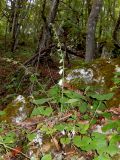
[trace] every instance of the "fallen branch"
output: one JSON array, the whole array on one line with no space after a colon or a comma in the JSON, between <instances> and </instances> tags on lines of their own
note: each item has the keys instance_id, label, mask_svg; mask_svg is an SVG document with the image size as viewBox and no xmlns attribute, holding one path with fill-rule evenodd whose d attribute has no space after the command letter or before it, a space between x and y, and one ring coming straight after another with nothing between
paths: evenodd
<instances>
[{"instance_id":1,"label":"fallen branch","mask_svg":"<svg viewBox=\"0 0 120 160\"><path fill-rule=\"evenodd\" d=\"M35 64L37 62L43 61L48 58L46 57L49 56L51 51L51 49L60 49L60 48L56 46L58 45L53 44L49 46L49 47L42 50L40 51L42 52L34 54L30 59L29 59L25 62L23 63L25 64L20 65L19 69L16 71L15 71L14 75L18 74L18 73L21 69L22 68L26 69L27 66L33 64ZM61 49L69 54L71 54L78 57L83 58L84 58L84 54L79 51L78 51L71 49L67 48L69 47L65 47L64 45L60 47L62 48Z\"/></svg>"},{"instance_id":2,"label":"fallen branch","mask_svg":"<svg viewBox=\"0 0 120 160\"><path fill-rule=\"evenodd\" d=\"M61 49L64 51L69 53L67 54L71 54L78 57L83 58L84 58L84 53L80 53L83 51L79 51L72 49L69 48L64 46L61 46Z\"/></svg>"},{"instance_id":3,"label":"fallen branch","mask_svg":"<svg viewBox=\"0 0 120 160\"><path fill-rule=\"evenodd\" d=\"M68 118L72 116L72 113L65 113L67 114L62 115L64 114L60 115L62 114L53 117L51 118L46 118L41 116L29 118L22 122L17 123L17 125L28 129L28 128L36 125L40 123L44 123L49 125L47 126L54 126L54 125L59 123L59 122L67 120Z\"/></svg>"},{"instance_id":4,"label":"fallen branch","mask_svg":"<svg viewBox=\"0 0 120 160\"><path fill-rule=\"evenodd\" d=\"M58 47L54 44L50 45L49 47L42 50L41 51L40 53L36 53L36 54L32 56L34 57L32 57L23 64L26 66L28 65L39 58L39 60L42 58L47 56L47 54L48 56L52 48L53 49L54 48L59 49L59 47ZM61 46L61 49L69 54L71 54L75 56L77 56L83 58L84 58L84 54L82 53L80 53L80 51L73 50L68 48L69 47Z\"/></svg>"},{"instance_id":5,"label":"fallen branch","mask_svg":"<svg viewBox=\"0 0 120 160\"><path fill-rule=\"evenodd\" d=\"M49 55L49 54L51 50L51 49L55 47L55 45L53 45L49 46L49 47L42 50L41 51L40 53L37 53L34 55L24 63L25 66L29 65L29 64L33 62L31 61L34 61L38 59L39 58L40 59L45 56Z\"/></svg>"}]
</instances>

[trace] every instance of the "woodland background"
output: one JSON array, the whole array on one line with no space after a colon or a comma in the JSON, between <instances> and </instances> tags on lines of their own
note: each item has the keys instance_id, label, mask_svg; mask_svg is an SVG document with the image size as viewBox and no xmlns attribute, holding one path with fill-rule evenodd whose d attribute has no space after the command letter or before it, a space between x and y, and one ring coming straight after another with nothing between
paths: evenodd
<instances>
[{"instance_id":1,"label":"woodland background","mask_svg":"<svg viewBox=\"0 0 120 160\"><path fill-rule=\"evenodd\" d=\"M119 11L120 13L119 4L119 0L115 1L116 0L98 0L94 1L90 0L78 1L80 0L71 1L73 0L59 1L52 1L40 0L33 1L21 0L7 1L1 0L0 5L0 11L1 17L0 24L1 44L1 48L5 51L12 51L15 55L15 51L25 46L31 47L32 54L38 52L40 53L42 49L50 48L50 45L56 44L55 35L56 33L59 38L64 50L70 49L71 53L80 56L84 56L86 61L90 61L95 58L101 56L102 53L108 52L107 56L115 56L119 55L119 26L120 20ZM67 59L70 53L69 54L67 50ZM74 52L71 51L74 50Z\"/></svg>"},{"instance_id":2,"label":"woodland background","mask_svg":"<svg viewBox=\"0 0 120 160\"><path fill-rule=\"evenodd\" d=\"M56 160L120 160L120 0L0 0L0 160Z\"/></svg>"}]
</instances>

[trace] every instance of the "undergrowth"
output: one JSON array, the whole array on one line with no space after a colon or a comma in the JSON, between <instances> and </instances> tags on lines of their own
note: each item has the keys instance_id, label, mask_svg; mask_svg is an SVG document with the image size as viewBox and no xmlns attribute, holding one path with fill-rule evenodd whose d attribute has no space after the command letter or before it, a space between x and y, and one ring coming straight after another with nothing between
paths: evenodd
<instances>
[{"instance_id":1,"label":"undergrowth","mask_svg":"<svg viewBox=\"0 0 120 160\"><path fill-rule=\"evenodd\" d=\"M30 123L22 121L19 125L11 123L9 124L5 122L1 121L0 126L0 160L4 160L5 156L16 158L14 157L20 156L22 160L24 156L25 159L35 160L39 159L44 160L52 160L54 156L53 157L53 152L49 151L45 154L42 150L42 142L41 137L43 135L52 139L55 144L57 151L64 150L64 146L70 146L76 148L78 155L80 151L86 158L89 154L88 160L112 160L114 156L120 152L120 120L117 119L113 120L113 114L107 111L108 107L105 103L112 98L113 98L115 90L119 87L120 83L120 73L115 73L114 80L114 87L112 88L110 93L104 94L98 94L94 91L90 92L90 86L80 93L75 90L64 88L65 78L64 74L65 70L64 58L64 54L60 49L58 52L60 56L60 67L59 74L61 75L61 79L58 84L55 85L48 90L45 90L44 86L40 83L35 73L30 76L30 82L36 85L38 89L37 92L41 93L40 96L35 97L35 92L31 92L31 97L30 103L34 105L34 108L29 116ZM35 155L31 148L31 144L36 147L39 151ZM4 110L0 112L1 117L6 114ZM56 35L56 39L58 40L59 49L61 45Z\"/></svg>"},{"instance_id":2,"label":"undergrowth","mask_svg":"<svg viewBox=\"0 0 120 160\"><path fill-rule=\"evenodd\" d=\"M37 122L36 130L31 132L25 127L24 129L11 124L11 125L1 122L0 127L1 125L0 132L1 132L0 141L1 148L0 150L1 154L12 150L12 153L16 148L17 141L19 141L18 137L20 136L16 135L16 131L19 130L19 135L20 133L23 135L26 142L25 146L28 147L29 143L35 142L35 138L38 146L41 147L41 143L39 139L38 132L39 130L43 134L47 135L49 137L55 137L59 132L60 136L56 139L62 146L69 145L73 146L84 152L92 152L92 158L95 160L102 160L100 159L108 160L112 159L113 156L119 153L119 149L120 135L119 136L120 128L120 120L111 120L112 116L107 112L105 112L106 108L105 102L113 97L113 93L110 93L102 95L95 94L85 95L81 95L72 91L66 89L62 90L57 84L49 90L41 97L37 99L34 99L31 101L35 106L29 118L33 118L40 116L42 116L46 119L42 122ZM47 154L43 154L41 159L49 160L52 159L52 153ZM17 155L16 152L29 159L34 159L24 154L19 148L18 151L15 151L15 155ZM101 128L100 132L94 129L93 129L96 125L100 124ZM0 114L1 116L5 114L5 112L1 110ZM62 107L62 113L61 110L61 105ZM63 94L63 96L60 95ZM105 120L105 125L104 123Z\"/></svg>"}]
</instances>

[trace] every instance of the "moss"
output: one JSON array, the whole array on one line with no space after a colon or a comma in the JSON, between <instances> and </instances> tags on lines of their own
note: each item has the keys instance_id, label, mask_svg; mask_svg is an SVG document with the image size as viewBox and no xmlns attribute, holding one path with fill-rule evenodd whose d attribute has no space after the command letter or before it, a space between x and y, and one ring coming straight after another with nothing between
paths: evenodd
<instances>
[{"instance_id":1,"label":"moss","mask_svg":"<svg viewBox=\"0 0 120 160\"><path fill-rule=\"evenodd\" d=\"M90 91L100 93L107 93L111 92L111 88L114 87L115 83L114 85L113 79L115 71L116 66L120 67L120 58L116 58L118 59L98 59L92 62L87 64L83 62L80 61L80 62L77 61L71 62L75 65L71 68L73 69L68 69L66 73L68 73L65 75L68 75L72 77L73 78L69 81L67 82L74 86L78 89L82 89L83 90L89 86L90 86ZM115 94L112 100L108 101L108 106L111 107L117 107L120 105L120 101L119 99L120 95L119 88L115 91ZM85 78L84 75L79 72L82 68L84 73L85 72L87 71L87 72L91 70L90 74L94 73L93 74L89 81L89 76L88 74ZM78 69L78 72L75 72L73 71L77 69Z\"/></svg>"},{"instance_id":2,"label":"moss","mask_svg":"<svg viewBox=\"0 0 120 160\"><path fill-rule=\"evenodd\" d=\"M22 118L29 116L32 110L32 107L30 103L27 99L25 99L25 103L21 102L19 102L15 100L9 104L8 105L4 110L5 111L5 115L1 116L0 117L0 121L12 122L13 120L14 119L21 116L21 119L24 113L24 117Z\"/></svg>"}]
</instances>

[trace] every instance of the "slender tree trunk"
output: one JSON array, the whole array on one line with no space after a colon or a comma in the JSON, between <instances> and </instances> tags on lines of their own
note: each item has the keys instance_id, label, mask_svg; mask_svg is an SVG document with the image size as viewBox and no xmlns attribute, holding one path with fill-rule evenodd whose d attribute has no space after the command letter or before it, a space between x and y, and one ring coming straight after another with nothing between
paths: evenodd
<instances>
[{"instance_id":1,"label":"slender tree trunk","mask_svg":"<svg viewBox=\"0 0 120 160\"><path fill-rule=\"evenodd\" d=\"M41 40L39 42L39 46L38 48L39 54L43 48L44 50L44 48L49 46L51 42L51 34L52 24L54 23L58 8L59 2L59 0L52 0L51 4L51 8L47 19L44 20L45 25L44 25L43 29L42 36Z\"/></svg>"},{"instance_id":2,"label":"slender tree trunk","mask_svg":"<svg viewBox=\"0 0 120 160\"><path fill-rule=\"evenodd\" d=\"M118 31L120 31L120 14L119 12L119 16L116 23L113 33L113 39L114 43L120 47L120 44L119 43L117 33L118 35Z\"/></svg>"},{"instance_id":3,"label":"slender tree trunk","mask_svg":"<svg viewBox=\"0 0 120 160\"><path fill-rule=\"evenodd\" d=\"M20 31L20 21L24 19L23 16L21 19L21 7L22 9L25 5L26 0L22 1L24 0L13 0L15 1L11 1L11 22L10 27L11 27L10 29L12 37L12 45L11 49L13 53L16 49L18 42L18 38Z\"/></svg>"},{"instance_id":4,"label":"slender tree trunk","mask_svg":"<svg viewBox=\"0 0 120 160\"><path fill-rule=\"evenodd\" d=\"M19 24L18 23L19 13L18 8L19 10L18 5L18 1L20 0L14 0L16 1L12 1L11 4L11 11L12 13L11 18L12 24L11 28L12 40L12 45L11 50L13 53L16 49L18 41L18 36Z\"/></svg>"},{"instance_id":5,"label":"slender tree trunk","mask_svg":"<svg viewBox=\"0 0 120 160\"><path fill-rule=\"evenodd\" d=\"M94 0L90 14L88 20L87 29L86 44L86 48L85 61L88 62L92 61L94 59L95 47L95 36L96 26L98 19L99 14L102 7L102 4L103 0Z\"/></svg>"},{"instance_id":6,"label":"slender tree trunk","mask_svg":"<svg viewBox=\"0 0 120 160\"><path fill-rule=\"evenodd\" d=\"M87 9L88 15L90 15L91 9L91 0L87 0L86 3L87 1L86 6L87 4Z\"/></svg>"}]
</instances>

